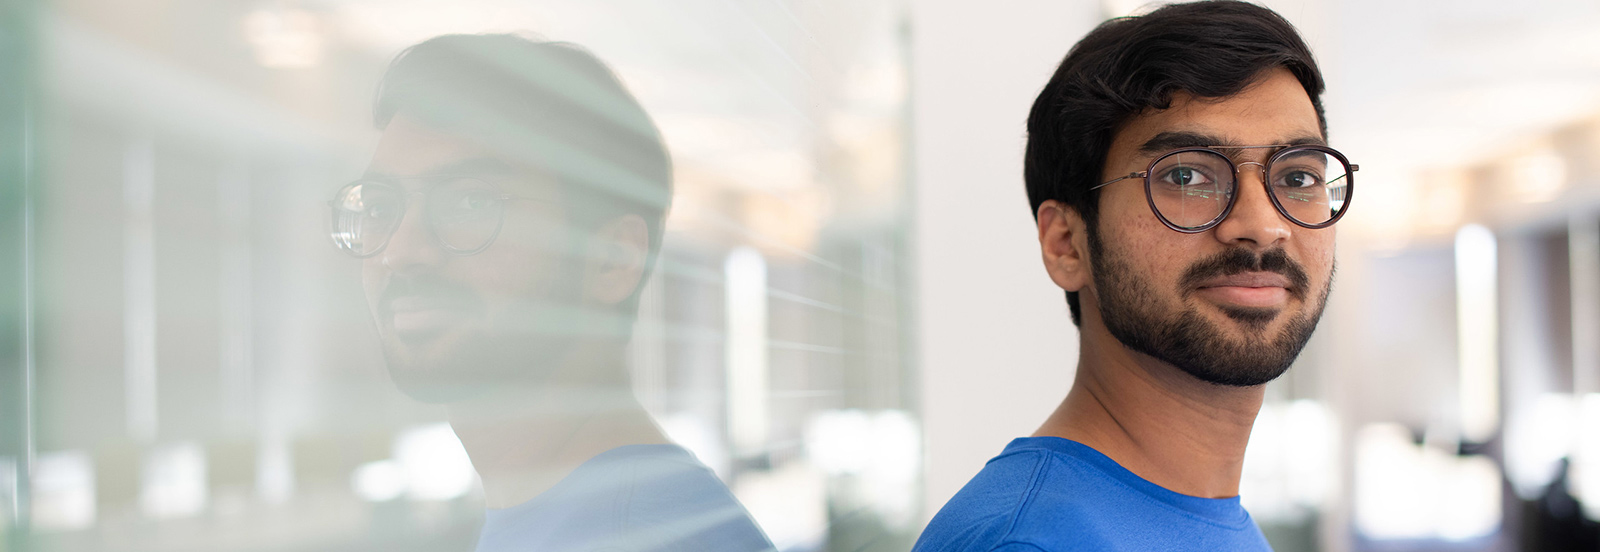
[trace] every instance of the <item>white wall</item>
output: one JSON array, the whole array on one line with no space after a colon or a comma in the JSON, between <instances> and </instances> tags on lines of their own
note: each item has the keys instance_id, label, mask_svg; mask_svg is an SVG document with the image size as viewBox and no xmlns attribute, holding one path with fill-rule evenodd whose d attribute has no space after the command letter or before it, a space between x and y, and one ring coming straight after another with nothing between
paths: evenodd
<instances>
[{"instance_id":1,"label":"white wall","mask_svg":"<svg viewBox=\"0 0 1600 552\"><path fill-rule=\"evenodd\" d=\"M1062 294L1043 270L1022 177L1026 118L1032 102L1070 46L1100 20L1100 3L1086 0L1006 0L977 4L952 0L912 0L911 5L914 166L913 197L919 348L926 450L925 516L930 517L1012 438L1030 435L1066 394L1077 360L1077 337Z\"/></svg>"}]
</instances>

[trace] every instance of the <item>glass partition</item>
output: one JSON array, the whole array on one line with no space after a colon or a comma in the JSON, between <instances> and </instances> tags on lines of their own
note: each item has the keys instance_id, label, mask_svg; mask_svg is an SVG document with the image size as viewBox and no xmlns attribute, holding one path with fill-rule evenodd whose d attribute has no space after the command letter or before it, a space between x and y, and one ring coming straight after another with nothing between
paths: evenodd
<instances>
[{"instance_id":1,"label":"glass partition","mask_svg":"<svg viewBox=\"0 0 1600 552\"><path fill-rule=\"evenodd\" d=\"M27 5L24 18L7 20L23 56L0 69L35 85L36 95L0 106L24 147L3 192L25 236L7 235L2 265L23 267L3 291L29 305L5 314L25 331L26 355L6 359L6 449L0 449L0 483L9 547L24 550L677 550L906 550L918 529L921 461L906 281L906 68L903 6L894 0L812 2L468 1L321 0L266 2L56 0Z\"/></svg>"}]
</instances>

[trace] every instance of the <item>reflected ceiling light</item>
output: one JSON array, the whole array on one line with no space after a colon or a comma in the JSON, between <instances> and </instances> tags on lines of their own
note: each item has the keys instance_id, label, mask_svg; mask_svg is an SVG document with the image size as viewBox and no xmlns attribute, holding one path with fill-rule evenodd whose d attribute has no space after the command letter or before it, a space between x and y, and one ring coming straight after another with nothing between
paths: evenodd
<instances>
[{"instance_id":1,"label":"reflected ceiling light","mask_svg":"<svg viewBox=\"0 0 1600 552\"><path fill-rule=\"evenodd\" d=\"M1422 224L1434 230L1451 230L1456 228L1465 216L1467 210L1471 180L1469 173L1463 170L1441 170L1433 174L1425 190L1421 194L1423 199L1417 203Z\"/></svg>"},{"instance_id":2,"label":"reflected ceiling light","mask_svg":"<svg viewBox=\"0 0 1600 552\"><path fill-rule=\"evenodd\" d=\"M354 471L351 478L351 486L356 495L370 502L382 502L397 498L406 491L406 474L404 468L397 462L390 459L363 464Z\"/></svg>"},{"instance_id":3,"label":"reflected ceiling light","mask_svg":"<svg viewBox=\"0 0 1600 552\"><path fill-rule=\"evenodd\" d=\"M411 500L426 501L442 501L454 499L467 494L474 486L477 475L469 457L460 441L447 423L436 423L411 428L401 432L396 436L393 446L393 458L403 472L406 494Z\"/></svg>"},{"instance_id":4,"label":"reflected ceiling light","mask_svg":"<svg viewBox=\"0 0 1600 552\"><path fill-rule=\"evenodd\" d=\"M264 67L273 68L302 68L314 66L321 61L323 50L323 39L318 18L305 10L291 9L261 8L249 13L244 19L244 34L254 51L258 63Z\"/></svg>"},{"instance_id":5,"label":"reflected ceiling light","mask_svg":"<svg viewBox=\"0 0 1600 552\"><path fill-rule=\"evenodd\" d=\"M186 442L158 447L147 453L144 461L139 502L142 512L151 518L164 519L188 517L200 514L208 503L207 462L204 450L198 442Z\"/></svg>"},{"instance_id":6,"label":"reflected ceiling light","mask_svg":"<svg viewBox=\"0 0 1600 552\"><path fill-rule=\"evenodd\" d=\"M1516 493L1525 500L1533 500L1543 495L1546 489L1558 476L1562 459L1567 457L1572 451L1577 433L1578 405L1569 393L1545 393L1530 403L1521 406L1509 414L1505 434L1505 459L1507 466L1506 475Z\"/></svg>"},{"instance_id":7,"label":"reflected ceiling light","mask_svg":"<svg viewBox=\"0 0 1600 552\"><path fill-rule=\"evenodd\" d=\"M673 154L675 162L715 176L717 181L743 189L762 192L776 192L800 189L816 185L817 168L813 153L806 145L813 137L764 119L668 111L655 114L654 119Z\"/></svg>"},{"instance_id":8,"label":"reflected ceiling light","mask_svg":"<svg viewBox=\"0 0 1600 552\"><path fill-rule=\"evenodd\" d=\"M1422 198L1421 185L1415 175L1386 169L1380 164L1372 176L1364 181L1364 195L1361 202L1341 224L1348 225L1365 239L1368 248L1381 254L1392 254L1403 250L1409 246L1413 232L1416 209Z\"/></svg>"},{"instance_id":9,"label":"reflected ceiling light","mask_svg":"<svg viewBox=\"0 0 1600 552\"><path fill-rule=\"evenodd\" d=\"M1528 203L1546 202L1555 199L1567 187L1567 165L1565 159L1553 150L1546 149L1530 154L1521 156L1513 160L1510 167L1511 189L1516 199Z\"/></svg>"},{"instance_id":10,"label":"reflected ceiling light","mask_svg":"<svg viewBox=\"0 0 1600 552\"><path fill-rule=\"evenodd\" d=\"M82 529L92 526L96 518L96 487L93 461L87 453L82 451L63 451L39 454L34 460L31 481L32 485L31 518L32 528L43 532Z\"/></svg>"},{"instance_id":11,"label":"reflected ceiling light","mask_svg":"<svg viewBox=\"0 0 1600 552\"><path fill-rule=\"evenodd\" d=\"M1432 538L1459 541L1481 538L1498 532L1502 515L1499 468L1492 459L1482 456L1459 456L1436 447L1415 445L1409 430L1396 424L1381 423L1364 426L1356 433L1354 518L1357 529L1366 537L1376 540Z\"/></svg>"}]
</instances>

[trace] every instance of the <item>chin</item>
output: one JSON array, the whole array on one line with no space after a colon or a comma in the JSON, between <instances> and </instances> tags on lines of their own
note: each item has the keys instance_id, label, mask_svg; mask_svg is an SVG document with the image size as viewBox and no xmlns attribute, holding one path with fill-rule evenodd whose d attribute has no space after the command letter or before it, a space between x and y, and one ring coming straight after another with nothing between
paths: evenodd
<instances>
[{"instance_id":1,"label":"chin","mask_svg":"<svg viewBox=\"0 0 1600 552\"><path fill-rule=\"evenodd\" d=\"M1228 306L1226 307L1218 307L1219 311L1228 319L1250 330L1258 333L1266 330L1273 322L1281 319L1287 313L1286 309L1270 307L1238 307Z\"/></svg>"},{"instance_id":2,"label":"chin","mask_svg":"<svg viewBox=\"0 0 1600 552\"><path fill-rule=\"evenodd\" d=\"M460 335L444 334L421 340L405 340L389 332L381 336L388 375L398 390L415 400L432 404L455 402L482 394L485 386L472 383L476 378L470 375L472 363L462 351L470 349L462 346L468 339Z\"/></svg>"},{"instance_id":3,"label":"chin","mask_svg":"<svg viewBox=\"0 0 1600 552\"><path fill-rule=\"evenodd\" d=\"M391 365L389 372L391 380L399 391L414 400L429 404L444 404L460 402L475 398L486 393L491 386L455 381L455 379L414 367L398 368Z\"/></svg>"},{"instance_id":4,"label":"chin","mask_svg":"<svg viewBox=\"0 0 1600 552\"><path fill-rule=\"evenodd\" d=\"M1267 384L1286 373L1291 365L1285 364L1277 367L1269 366L1254 366L1243 369L1236 368L1227 370L1183 368L1185 372L1202 381L1224 387L1255 387Z\"/></svg>"},{"instance_id":5,"label":"chin","mask_svg":"<svg viewBox=\"0 0 1600 552\"><path fill-rule=\"evenodd\" d=\"M384 336L384 351L389 377L398 390L417 401L433 404L442 404L469 400L509 387L538 387L547 379L548 367L553 365L560 347L552 350L549 343L513 342L476 333L442 335L419 344L409 344L392 336Z\"/></svg>"}]
</instances>

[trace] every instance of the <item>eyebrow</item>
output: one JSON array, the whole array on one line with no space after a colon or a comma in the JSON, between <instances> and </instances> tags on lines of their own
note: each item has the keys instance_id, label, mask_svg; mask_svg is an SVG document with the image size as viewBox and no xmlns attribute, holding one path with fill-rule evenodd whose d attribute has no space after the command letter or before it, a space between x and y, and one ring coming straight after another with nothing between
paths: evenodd
<instances>
[{"instance_id":1,"label":"eyebrow","mask_svg":"<svg viewBox=\"0 0 1600 552\"><path fill-rule=\"evenodd\" d=\"M517 174L517 170L509 164L499 159L490 157L474 157L455 161L431 168L420 173L416 177L425 177L451 175L470 176L509 176ZM369 170L365 173L368 178L391 179L407 178Z\"/></svg>"},{"instance_id":2,"label":"eyebrow","mask_svg":"<svg viewBox=\"0 0 1600 552\"><path fill-rule=\"evenodd\" d=\"M1219 147L1223 148L1242 146L1247 144L1237 144L1229 140L1213 135L1187 131L1172 131L1160 133L1143 143L1140 147L1140 152L1153 155L1167 152L1175 149L1195 147ZM1326 145L1325 140L1317 136L1304 135L1299 137L1277 142L1271 145L1295 146L1300 145Z\"/></svg>"}]
</instances>

